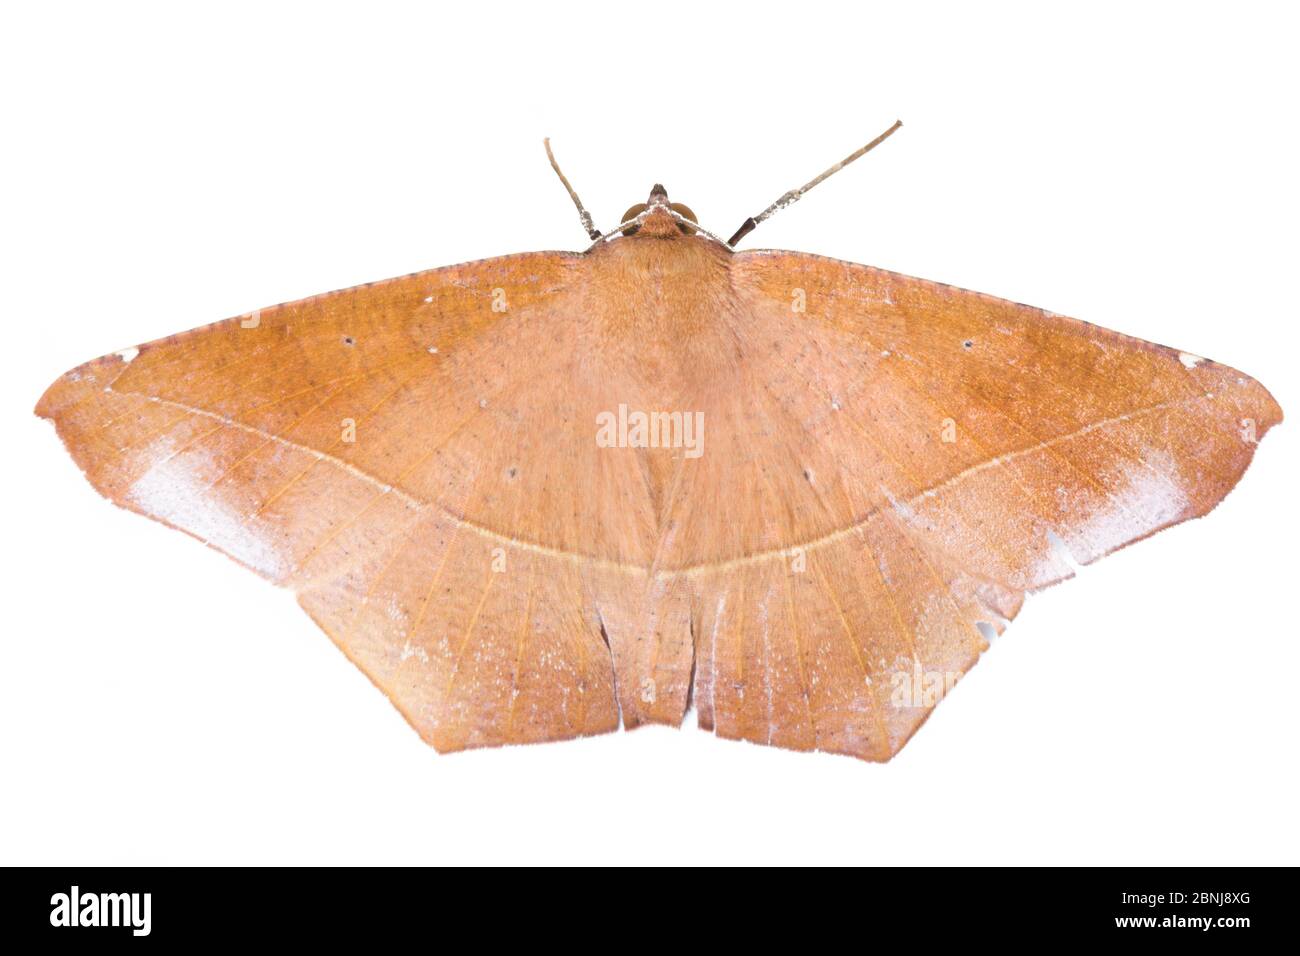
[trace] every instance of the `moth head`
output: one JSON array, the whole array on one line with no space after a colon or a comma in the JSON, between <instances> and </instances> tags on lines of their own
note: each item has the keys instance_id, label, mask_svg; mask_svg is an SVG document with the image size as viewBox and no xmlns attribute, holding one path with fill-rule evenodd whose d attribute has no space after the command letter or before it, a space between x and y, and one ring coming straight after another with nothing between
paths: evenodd
<instances>
[{"instance_id":1,"label":"moth head","mask_svg":"<svg viewBox=\"0 0 1300 956\"><path fill-rule=\"evenodd\" d=\"M689 223L698 223L696 216L690 208L683 204L670 202L665 189L661 184L654 184L646 202L633 205L621 216L620 223L632 223L623 227L622 232L626 237L643 231L647 235L695 234L696 230ZM637 223L630 222L648 211L650 214Z\"/></svg>"}]
</instances>

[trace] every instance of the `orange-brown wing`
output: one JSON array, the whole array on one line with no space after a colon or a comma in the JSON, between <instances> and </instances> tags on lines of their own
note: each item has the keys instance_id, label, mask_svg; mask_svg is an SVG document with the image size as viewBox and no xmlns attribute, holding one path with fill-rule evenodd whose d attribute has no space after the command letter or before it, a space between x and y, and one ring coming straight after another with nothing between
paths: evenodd
<instances>
[{"instance_id":1,"label":"orange-brown wing","mask_svg":"<svg viewBox=\"0 0 1300 956\"><path fill-rule=\"evenodd\" d=\"M702 611L694 688L703 724L726 736L882 759L896 752L987 645L978 624L999 630L1016 614L1025 593L1071 575L1067 554L1083 564L1172 524L1206 513L1234 486L1281 410L1261 385L1233 369L1040 310L871 268L792 252L737 254L730 273L744 313L735 330L743 373L730 390L745 398L716 407L702 485L728 489L716 502L692 501L682 520L706 546L682 559Z\"/></svg>"},{"instance_id":2,"label":"orange-brown wing","mask_svg":"<svg viewBox=\"0 0 1300 956\"><path fill-rule=\"evenodd\" d=\"M644 517L622 488L641 488L641 476L596 456L588 402L570 384L583 353L571 315L575 256L541 252L440 269L266 309L88 363L59 378L38 403L94 486L116 503L191 533L277 583L293 587L307 612L386 693L422 735L440 749L577 736L618 727L610 653L602 637L595 591L624 587L618 541L596 534L599 525L635 543Z\"/></svg>"}]
</instances>

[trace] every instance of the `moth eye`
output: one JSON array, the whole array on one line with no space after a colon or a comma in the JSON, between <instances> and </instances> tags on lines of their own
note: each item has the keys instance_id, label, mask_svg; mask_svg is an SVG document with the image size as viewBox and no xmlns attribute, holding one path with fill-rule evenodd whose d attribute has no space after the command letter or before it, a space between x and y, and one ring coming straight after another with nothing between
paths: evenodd
<instances>
[{"instance_id":1,"label":"moth eye","mask_svg":"<svg viewBox=\"0 0 1300 956\"><path fill-rule=\"evenodd\" d=\"M685 205L680 203L671 203L670 208L675 212L694 223L698 223L698 219L691 209ZM686 234L693 234L697 231L683 223L679 222L678 225L682 232Z\"/></svg>"},{"instance_id":2,"label":"moth eye","mask_svg":"<svg viewBox=\"0 0 1300 956\"><path fill-rule=\"evenodd\" d=\"M623 215L620 219L620 222L626 222L634 218L644 212L649 207L644 203L640 203L630 207ZM640 225L634 225L623 229L623 234L630 236L638 231Z\"/></svg>"}]
</instances>

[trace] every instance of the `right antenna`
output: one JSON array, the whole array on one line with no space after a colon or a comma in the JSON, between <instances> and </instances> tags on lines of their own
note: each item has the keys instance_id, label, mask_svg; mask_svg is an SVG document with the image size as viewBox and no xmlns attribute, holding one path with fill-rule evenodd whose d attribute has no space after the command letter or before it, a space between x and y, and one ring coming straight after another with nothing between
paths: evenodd
<instances>
[{"instance_id":1,"label":"right antenna","mask_svg":"<svg viewBox=\"0 0 1300 956\"><path fill-rule=\"evenodd\" d=\"M766 209L756 216L747 219L730 239L728 245L733 247L759 224L781 210L793 204L814 187L868 152L881 143L902 126L901 121L897 121L890 128L862 147L828 169L798 189L785 193Z\"/></svg>"}]
</instances>

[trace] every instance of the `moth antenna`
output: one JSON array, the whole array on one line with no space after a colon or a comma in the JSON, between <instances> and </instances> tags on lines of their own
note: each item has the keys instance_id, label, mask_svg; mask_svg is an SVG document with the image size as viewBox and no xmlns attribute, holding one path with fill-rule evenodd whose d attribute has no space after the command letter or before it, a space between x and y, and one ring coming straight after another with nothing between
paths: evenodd
<instances>
[{"instance_id":1,"label":"moth antenna","mask_svg":"<svg viewBox=\"0 0 1300 956\"><path fill-rule=\"evenodd\" d=\"M865 154L881 143L902 126L901 121L896 121L891 127L871 141L839 162L835 164L798 189L785 193L761 213L746 220L726 244L733 247L759 224L781 210L793 204L811 189Z\"/></svg>"},{"instance_id":2,"label":"moth antenna","mask_svg":"<svg viewBox=\"0 0 1300 956\"><path fill-rule=\"evenodd\" d=\"M561 170L553 154L550 144L549 137L543 139L548 158L553 169L559 178L579 212L581 222L583 227L591 239L598 240L602 238L602 233L594 227L592 218L583 205L579 197Z\"/></svg>"}]
</instances>

